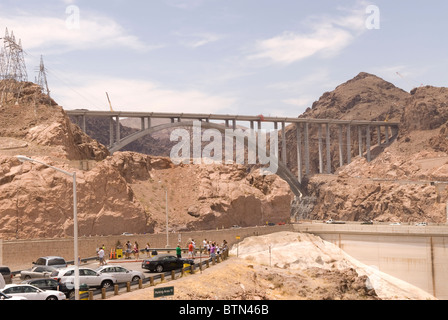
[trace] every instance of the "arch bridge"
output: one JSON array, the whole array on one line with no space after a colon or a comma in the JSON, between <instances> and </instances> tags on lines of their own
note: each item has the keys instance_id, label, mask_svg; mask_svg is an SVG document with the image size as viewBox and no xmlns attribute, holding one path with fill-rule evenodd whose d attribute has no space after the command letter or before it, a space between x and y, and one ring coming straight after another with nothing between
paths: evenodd
<instances>
[{"instance_id":1,"label":"arch bridge","mask_svg":"<svg viewBox=\"0 0 448 320\"><path fill-rule=\"evenodd\" d=\"M338 145L339 166L351 163L352 153L352 147L357 147L359 156L364 157L370 162L372 158L371 151L373 146L387 144L398 136L399 122L355 120L311 119L304 118L252 116L236 115L146 112L108 111L92 111L83 109L65 111L70 116L76 118L78 124L85 133L86 131L86 117L109 118L109 144L108 148L111 153L118 151L134 141L158 131L165 129L193 126L194 121L201 121L201 127L216 129L222 132L226 129L238 129L238 122L250 123L250 130L262 129L262 124L266 124L274 129L279 129L281 133L277 143L280 151L277 155L278 160L278 169L277 174L287 182L296 196L300 196L306 192L302 184L304 177L310 176L311 168L311 162L310 141L317 138L310 135L317 135L318 147L319 173L332 174L331 161L331 128L336 129ZM287 148L291 147L286 138L286 127L289 123L294 125L296 138L294 147L297 152L297 176L288 169ZM139 131L125 137L121 137L120 130L120 122L121 118L141 118L141 127ZM152 126L151 119L169 119L170 123ZM357 136L357 146L352 141L352 134ZM374 132L376 136L376 141L371 140ZM326 164L324 168L324 157Z\"/></svg>"}]
</instances>

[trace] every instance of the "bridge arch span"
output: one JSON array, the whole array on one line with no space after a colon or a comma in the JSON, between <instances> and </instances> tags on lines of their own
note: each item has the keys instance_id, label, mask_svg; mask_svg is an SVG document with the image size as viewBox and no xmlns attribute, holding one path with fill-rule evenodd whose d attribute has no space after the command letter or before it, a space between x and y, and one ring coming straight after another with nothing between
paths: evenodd
<instances>
[{"instance_id":1,"label":"bridge arch span","mask_svg":"<svg viewBox=\"0 0 448 320\"><path fill-rule=\"evenodd\" d=\"M112 154L120 150L129 144L137 140L146 136L165 129L172 129L184 127L193 127L195 122L196 121L184 121L180 122L176 122L159 125L141 130L122 139L113 146L108 149ZM277 158L278 168L276 174L281 178L287 182L295 196L300 197L305 194L305 189L292 172L288 169L284 163ZM201 122L201 128L208 129L215 129L220 131L221 133L225 133L225 129L230 129L223 125L207 122ZM266 152L266 149L257 148L259 147L244 136L235 131L235 135L244 138L247 143L248 148L255 150L259 149L259 152Z\"/></svg>"}]
</instances>

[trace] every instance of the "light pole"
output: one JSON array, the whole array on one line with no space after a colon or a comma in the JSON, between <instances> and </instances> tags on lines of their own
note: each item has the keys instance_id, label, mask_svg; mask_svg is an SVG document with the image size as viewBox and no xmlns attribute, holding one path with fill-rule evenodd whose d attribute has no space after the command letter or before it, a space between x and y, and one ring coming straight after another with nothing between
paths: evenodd
<instances>
[{"instance_id":1,"label":"light pole","mask_svg":"<svg viewBox=\"0 0 448 320\"><path fill-rule=\"evenodd\" d=\"M168 221L168 203L167 188L163 187L165 190L165 196L166 206L165 204L166 210L166 248L170 247L169 246L169 238ZM158 182L161 183L161 181Z\"/></svg>"},{"instance_id":2,"label":"light pole","mask_svg":"<svg viewBox=\"0 0 448 320\"><path fill-rule=\"evenodd\" d=\"M28 157L20 155L16 157L22 162L33 162L38 163L55 170L69 176L73 178L73 208L74 230L74 254L75 276L75 300L79 300L79 272L78 249L78 230L77 207L77 203L76 180L76 172L71 173L66 171L59 168L54 167L45 163Z\"/></svg>"}]
</instances>

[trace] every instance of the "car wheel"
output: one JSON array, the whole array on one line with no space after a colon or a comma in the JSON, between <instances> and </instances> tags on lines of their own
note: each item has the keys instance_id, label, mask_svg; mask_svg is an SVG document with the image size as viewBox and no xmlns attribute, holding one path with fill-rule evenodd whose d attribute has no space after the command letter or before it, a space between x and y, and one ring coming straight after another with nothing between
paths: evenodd
<instances>
[{"instance_id":1,"label":"car wheel","mask_svg":"<svg viewBox=\"0 0 448 320\"><path fill-rule=\"evenodd\" d=\"M164 269L162 265L158 265L156 268L156 271L159 273L163 272Z\"/></svg>"},{"instance_id":2,"label":"car wheel","mask_svg":"<svg viewBox=\"0 0 448 320\"><path fill-rule=\"evenodd\" d=\"M24 278L24 280L28 280L32 278L28 275L27 274Z\"/></svg>"},{"instance_id":3,"label":"car wheel","mask_svg":"<svg viewBox=\"0 0 448 320\"><path fill-rule=\"evenodd\" d=\"M113 286L113 282L109 280L106 280L102 282L101 287L107 289Z\"/></svg>"},{"instance_id":4,"label":"car wheel","mask_svg":"<svg viewBox=\"0 0 448 320\"><path fill-rule=\"evenodd\" d=\"M71 299L75 299L75 291L73 290L71 290L68 295L68 298Z\"/></svg>"},{"instance_id":5,"label":"car wheel","mask_svg":"<svg viewBox=\"0 0 448 320\"><path fill-rule=\"evenodd\" d=\"M55 296L50 296L45 299L47 300L57 300L59 299Z\"/></svg>"},{"instance_id":6,"label":"car wheel","mask_svg":"<svg viewBox=\"0 0 448 320\"><path fill-rule=\"evenodd\" d=\"M134 282L136 282L140 280L140 277L138 276L134 276L131 281Z\"/></svg>"}]
</instances>

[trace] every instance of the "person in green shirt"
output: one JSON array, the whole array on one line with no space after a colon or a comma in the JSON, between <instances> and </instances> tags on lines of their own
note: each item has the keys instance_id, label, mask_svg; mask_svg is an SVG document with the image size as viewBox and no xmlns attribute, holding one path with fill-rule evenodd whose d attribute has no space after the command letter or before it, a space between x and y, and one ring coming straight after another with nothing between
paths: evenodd
<instances>
[{"instance_id":1,"label":"person in green shirt","mask_svg":"<svg viewBox=\"0 0 448 320\"><path fill-rule=\"evenodd\" d=\"M176 253L178 258L181 258L182 257L182 253L179 243L176 248Z\"/></svg>"}]
</instances>

